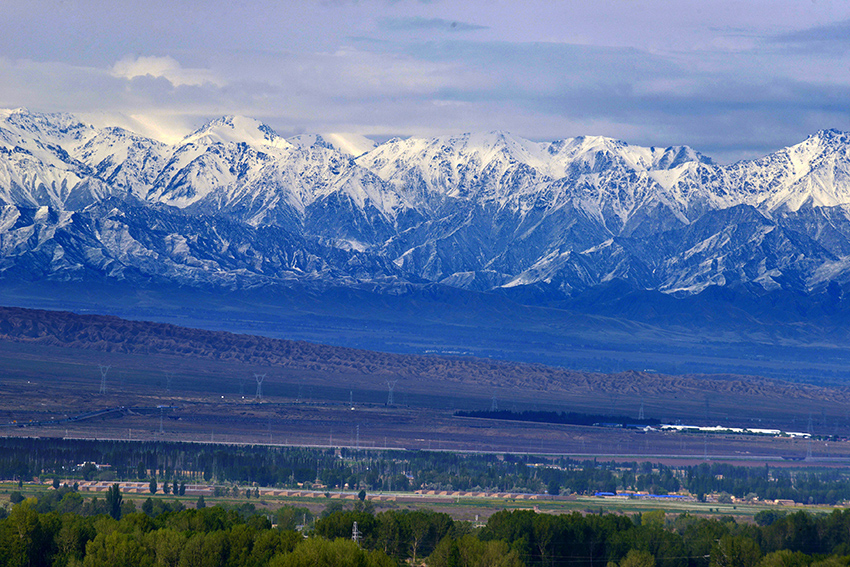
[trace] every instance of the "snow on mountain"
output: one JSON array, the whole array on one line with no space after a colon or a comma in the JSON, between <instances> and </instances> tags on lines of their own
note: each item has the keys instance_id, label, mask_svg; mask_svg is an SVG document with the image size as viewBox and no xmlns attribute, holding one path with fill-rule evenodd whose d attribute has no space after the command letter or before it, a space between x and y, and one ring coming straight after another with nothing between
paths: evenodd
<instances>
[{"instance_id":1,"label":"snow on mountain","mask_svg":"<svg viewBox=\"0 0 850 567\"><path fill-rule=\"evenodd\" d=\"M190 143L182 144L173 151L156 177L148 194L148 199L157 202L161 202L180 208L185 208L205 199L225 198L251 173L256 173L264 164L272 159L268 154L244 143L213 143L209 138L200 143Z\"/></svg>"},{"instance_id":2,"label":"snow on mountain","mask_svg":"<svg viewBox=\"0 0 850 567\"><path fill-rule=\"evenodd\" d=\"M257 120L247 117L230 115L209 122L185 138L177 146L183 146L191 144L199 145L243 143L256 148L271 147L282 149L289 149L292 145L281 137L268 126Z\"/></svg>"},{"instance_id":3,"label":"snow on mountain","mask_svg":"<svg viewBox=\"0 0 850 567\"><path fill-rule=\"evenodd\" d=\"M552 161L546 151L546 145L533 142L499 131L484 134L467 134L426 139L410 138L405 140L393 139L357 159L358 163L392 184L411 202L417 206L434 207L444 198L461 199L479 199L503 201L513 194L532 191L541 184L558 177L562 174L558 163Z\"/></svg>"},{"instance_id":4,"label":"snow on mountain","mask_svg":"<svg viewBox=\"0 0 850 567\"><path fill-rule=\"evenodd\" d=\"M678 194L683 202L691 203L699 199L715 210L745 203L769 213L781 209L796 211L806 205L829 207L850 203L850 135L830 129L816 133L800 143L755 160L739 162L728 166L713 166L692 162L675 169L672 176L665 178L663 174L654 176L669 192Z\"/></svg>"},{"instance_id":5,"label":"snow on mountain","mask_svg":"<svg viewBox=\"0 0 850 567\"><path fill-rule=\"evenodd\" d=\"M554 210L570 202L605 225L616 224L615 232L623 228L633 216L639 216L641 207L660 202L683 222L689 222L682 196L664 193L664 176L671 168L712 163L689 147L643 148L608 138L587 136L546 143L536 143L502 132L492 132L487 134L470 134L429 139L393 140L358 158L358 162L395 186L411 203L427 208L439 207L445 198L477 202L491 201L525 214L529 209L542 206ZM541 202L540 195L545 195L548 202ZM672 180L667 180L667 188L674 184Z\"/></svg>"},{"instance_id":6,"label":"snow on mountain","mask_svg":"<svg viewBox=\"0 0 850 567\"><path fill-rule=\"evenodd\" d=\"M304 134L288 138L287 141L301 147L310 147L318 143L323 144L341 153L354 158L358 157L376 148L378 143L362 135L349 133L325 133L323 134Z\"/></svg>"},{"instance_id":7,"label":"snow on mountain","mask_svg":"<svg viewBox=\"0 0 850 567\"><path fill-rule=\"evenodd\" d=\"M149 275L195 284L206 279L233 286L241 277L253 281L310 277L353 278L364 282L403 278L477 289L543 286L565 294L620 278L640 287L674 293L696 293L711 285L742 285L809 290L837 281L850 285L850 135L829 129L760 159L721 167L687 146L647 148L604 137L586 135L542 144L499 131L427 138L394 139L382 144L351 134L307 134L284 139L258 120L231 115L212 121L172 146L117 128L94 128L64 114L41 114L19 109L0 111L0 274L27 273L69 278L94 271L125 278ZM273 240L252 244L252 237Z\"/></svg>"},{"instance_id":8,"label":"snow on mountain","mask_svg":"<svg viewBox=\"0 0 850 567\"><path fill-rule=\"evenodd\" d=\"M91 178L92 170L72 155L75 149L96 134L95 130L67 114L43 114L31 112L25 109L0 111L0 152L4 156L0 163L0 198L7 203L15 203L35 207L46 205L63 208L92 203L108 194L111 189Z\"/></svg>"},{"instance_id":9,"label":"snow on mountain","mask_svg":"<svg viewBox=\"0 0 850 567\"><path fill-rule=\"evenodd\" d=\"M850 203L850 135L832 129L816 133L800 143L753 162L736 164L735 172L742 191L751 194L759 206L769 211L782 207L795 211L807 203L817 206L833 206Z\"/></svg>"},{"instance_id":10,"label":"snow on mountain","mask_svg":"<svg viewBox=\"0 0 850 567\"><path fill-rule=\"evenodd\" d=\"M170 149L164 144L120 128L106 128L89 137L85 143L74 149L73 154L81 162L92 168L94 176L115 187L142 199L146 197L155 180L163 168Z\"/></svg>"},{"instance_id":11,"label":"snow on mountain","mask_svg":"<svg viewBox=\"0 0 850 567\"><path fill-rule=\"evenodd\" d=\"M60 143L67 147L82 143L89 137L94 134L94 128L81 122L71 114L63 113L42 113L32 112L24 108L0 110L0 123L4 129L16 133L23 141L38 140L44 143Z\"/></svg>"}]
</instances>

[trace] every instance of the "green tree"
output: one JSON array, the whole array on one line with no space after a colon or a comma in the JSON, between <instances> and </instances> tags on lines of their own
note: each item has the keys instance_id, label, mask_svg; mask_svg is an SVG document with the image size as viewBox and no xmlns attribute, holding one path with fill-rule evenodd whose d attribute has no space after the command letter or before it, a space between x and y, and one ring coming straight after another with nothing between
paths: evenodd
<instances>
[{"instance_id":1,"label":"green tree","mask_svg":"<svg viewBox=\"0 0 850 567\"><path fill-rule=\"evenodd\" d=\"M6 551L7 558L6 567L27 567L41 564L40 559L42 552L46 551L43 531L39 515L32 507L31 502L35 499L30 499L15 506L5 522L8 536L7 543L8 547Z\"/></svg>"},{"instance_id":2,"label":"green tree","mask_svg":"<svg viewBox=\"0 0 850 567\"><path fill-rule=\"evenodd\" d=\"M645 551L640 551L632 548L627 554L619 563L619 567L655 567L655 559L653 555Z\"/></svg>"},{"instance_id":3,"label":"green tree","mask_svg":"<svg viewBox=\"0 0 850 567\"><path fill-rule=\"evenodd\" d=\"M811 562L811 557L800 552L793 552L787 549L773 552L766 555L758 562L757 567L807 567Z\"/></svg>"},{"instance_id":4,"label":"green tree","mask_svg":"<svg viewBox=\"0 0 850 567\"><path fill-rule=\"evenodd\" d=\"M396 563L380 551L366 551L357 546L353 541L342 539L331 541L321 538L310 538L300 543L290 553L274 556L269 563L269 567L332 567L347 566L370 567L395 567Z\"/></svg>"},{"instance_id":5,"label":"green tree","mask_svg":"<svg viewBox=\"0 0 850 567\"><path fill-rule=\"evenodd\" d=\"M432 567L523 567L524 565L516 550L512 550L508 544L502 541L482 541L471 535L465 535L456 541L449 537L443 538L427 559L427 566Z\"/></svg>"},{"instance_id":6,"label":"green tree","mask_svg":"<svg viewBox=\"0 0 850 567\"><path fill-rule=\"evenodd\" d=\"M80 470L81 475L83 476L84 480L91 480L97 472L97 468L95 464L91 462L87 462Z\"/></svg>"},{"instance_id":7,"label":"green tree","mask_svg":"<svg viewBox=\"0 0 850 567\"><path fill-rule=\"evenodd\" d=\"M719 539L719 540L712 550L710 557L710 567L754 567L759 561L761 557L761 551L757 543L750 538L745 536L738 536L726 535Z\"/></svg>"},{"instance_id":8,"label":"green tree","mask_svg":"<svg viewBox=\"0 0 850 567\"><path fill-rule=\"evenodd\" d=\"M158 487L157 482L155 477L150 480L149 486L149 490L151 494L156 494Z\"/></svg>"},{"instance_id":9,"label":"green tree","mask_svg":"<svg viewBox=\"0 0 850 567\"><path fill-rule=\"evenodd\" d=\"M782 511L769 509L771 510L762 510L754 515L754 521L760 526L769 526L781 518L785 517L786 513Z\"/></svg>"},{"instance_id":10,"label":"green tree","mask_svg":"<svg viewBox=\"0 0 850 567\"><path fill-rule=\"evenodd\" d=\"M115 483L108 489L106 497L107 504L109 508L109 512L112 517L117 520L120 520L123 498L121 494L119 485Z\"/></svg>"},{"instance_id":11,"label":"green tree","mask_svg":"<svg viewBox=\"0 0 850 567\"><path fill-rule=\"evenodd\" d=\"M95 537L95 530L91 522L74 513L66 513L61 518L61 525L55 539L57 556L53 565L66 565L72 561L80 561L83 557L87 542Z\"/></svg>"},{"instance_id":12,"label":"green tree","mask_svg":"<svg viewBox=\"0 0 850 567\"><path fill-rule=\"evenodd\" d=\"M439 513L428 510L417 510L404 515L409 544L413 563L417 563L417 557L429 555L439 541L452 530L452 520L447 514Z\"/></svg>"},{"instance_id":13,"label":"green tree","mask_svg":"<svg viewBox=\"0 0 850 567\"><path fill-rule=\"evenodd\" d=\"M129 514L137 513L137 509L135 501L131 500L124 500L121 505L120 512L122 517L123 517Z\"/></svg>"},{"instance_id":14,"label":"green tree","mask_svg":"<svg viewBox=\"0 0 850 567\"><path fill-rule=\"evenodd\" d=\"M554 545L556 537L559 535L560 520L554 516L549 514L536 514L533 520L532 530L533 536L532 540L536 545L538 554L543 564L547 565L551 562L551 558L555 553Z\"/></svg>"},{"instance_id":15,"label":"green tree","mask_svg":"<svg viewBox=\"0 0 850 567\"><path fill-rule=\"evenodd\" d=\"M87 544L83 567L152 567L154 561L136 539L129 534L116 530L108 533L100 532L94 539Z\"/></svg>"},{"instance_id":16,"label":"green tree","mask_svg":"<svg viewBox=\"0 0 850 567\"><path fill-rule=\"evenodd\" d=\"M67 492L62 498L56 508L57 512L64 514L65 513L72 513L77 514L82 507L84 498L79 493L75 492Z\"/></svg>"},{"instance_id":17,"label":"green tree","mask_svg":"<svg viewBox=\"0 0 850 567\"><path fill-rule=\"evenodd\" d=\"M275 512L276 523L279 530L295 530L297 526L312 520L312 515L308 509L304 507L283 506Z\"/></svg>"},{"instance_id":18,"label":"green tree","mask_svg":"<svg viewBox=\"0 0 850 567\"><path fill-rule=\"evenodd\" d=\"M184 535L170 528L162 528L147 533L145 537L146 541L146 547L154 550L157 567L178 567L183 546L185 542Z\"/></svg>"},{"instance_id":19,"label":"green tree","mask_svg":"<svg viewBox=\"0 0 850 567\"><path fill-rule=\"evenodd\" d=\"M302 534L294 531L286 530L282 531L278 530L264 530L257 534L251 553L251 560L254 565L267 565L270 559L276 555L291 552L296 546L304 541Z\"/></svg>"},{"instance_id":20,"label":"green tree","mask_svg":"<svg viewBox=\"0 0 850 567\"><path fill-rule=\"evenodd\" d=\"M227 552L227 531L217 530L206 533L202 532L194 533L186 542L181 552L180 567L214 567L225 564Z\"/></svg>"},{"instance_id":21,"label":"green tree","mask_svg":"<svg viewBox=\"0 0 850 567\"><path fill-rule=\"evenodd\" d=\"M376 518L378 525L376 529L376 546L390 556L400 559L404 559L407 557L406 544L409 539L406 530L406 524L401 517L400 513L392 511L388 511L377 514Z\"/></svg>"},{"instance_id":22,"label":"green tree","mask_svg":"<svg viewBox=\"0 0 850 567\"><path fill-rule=\"evenodd\" d=\"M205 567L207 564L203 547L205 536L203 532L192 534L185 542L181 551L179 567Z\"/></svg>"},{"instance_id":23,"label":"green tree","mask_svg":"<svg viewBox=\"0 0 850 567\"><path fill-rule=\"evenodd\" d=\"M641 514L641 525L646 527L663 528L665 524L665 510L651 510L653 511L648 511Z\"/></svg>"}]
</instances>

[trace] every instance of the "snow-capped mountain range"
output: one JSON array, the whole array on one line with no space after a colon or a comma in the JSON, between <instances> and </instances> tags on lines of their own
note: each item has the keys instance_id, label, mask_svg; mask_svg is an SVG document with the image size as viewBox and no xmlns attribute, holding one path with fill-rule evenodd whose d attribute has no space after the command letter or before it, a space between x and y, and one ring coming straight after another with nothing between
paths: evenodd
<instances>
[{"instance_id":1,"label":"snow-capped mountain range","mask_svg":"<svg viewBox=\"0 0 850 567\"><path fill-rule=\"evenodd\" d=\"M231 116L212 121L177 144L167 145L119 128L98 129L66 114L40 114L21 109L0 111L0 279L171 281L182 284L236 288L283 281L328 281L336 283L438 283L475 290L538 288L568 295L618 278L644 289L681 294L695 294L712 285L809 292L850 283L850 134L831 130L817 132L803 142L756 160L721 166L687 146L647 149L604 137L581 137L540 144L500 131L428 138L394 139L379 145L357 135L305 135L284 139L258 120Z\"/></svg>"}]
</instances>

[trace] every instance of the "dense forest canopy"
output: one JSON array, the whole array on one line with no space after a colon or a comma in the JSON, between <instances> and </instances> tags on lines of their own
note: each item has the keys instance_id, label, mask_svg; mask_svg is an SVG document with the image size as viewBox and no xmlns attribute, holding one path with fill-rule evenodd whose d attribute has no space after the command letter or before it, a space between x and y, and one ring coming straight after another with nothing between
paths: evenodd
<instances>
[{"instance_id":1,"label":"dense forest canopy","mask_svg":"<svg viewBox=\"0 0 850 567\"><path fill-rule=\"evenodd\" d=\"M660 510L628 516L572 513L560 515L543 514L528 510L496 512L483 526L453 520L448 514L427 510L390 510L377 513L368 501L357 502L353 509L343 510L337 502L315 520L306 509L285 506L274 512L256 510L252 504L206 507L201 498L188 510L182 502L148 498L138 512L133 503L122 502L117 490L104 500L85 499L72 490L62 489L43 499L20 499L0 521L0 567L82 566L87 567L208 566L212 567L309 566L386 566L423 563L431 567L483 566L500 567L583 565L589 567L840 567L850 564L850 510L815 516L802 511L791 514L767 510L756 515L756 524L738 524L732 517L706 518L684 515L668 517Z\"/></svg>"}]
</instances>

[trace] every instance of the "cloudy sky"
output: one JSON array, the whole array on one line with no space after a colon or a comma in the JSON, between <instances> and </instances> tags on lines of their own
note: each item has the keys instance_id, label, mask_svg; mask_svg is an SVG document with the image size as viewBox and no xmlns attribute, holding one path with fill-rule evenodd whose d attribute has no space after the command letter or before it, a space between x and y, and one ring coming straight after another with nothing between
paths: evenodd
<instances>
[{"instance_id":1,"label":"cloudy sky","mask_svg":"<svg viewBox=\"0 0 850 567\"><path fill-rule=\"evenodd\" d=\"M258 117L284 135L306 132L356 132L382 140L390 136L423 136L500 128L540 142L584 134L610 136L641 145L688 144L722 162L757 156L794 143L821 128L850 129L850 4L844 0L715 0L475 1L246 1L0 0L0 106L77 113L94 122L118 123L171 142L210 119L227 113Z\"/></svg>"}]
</instances>

